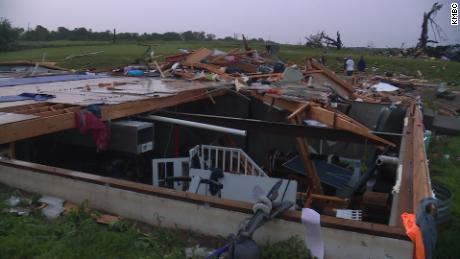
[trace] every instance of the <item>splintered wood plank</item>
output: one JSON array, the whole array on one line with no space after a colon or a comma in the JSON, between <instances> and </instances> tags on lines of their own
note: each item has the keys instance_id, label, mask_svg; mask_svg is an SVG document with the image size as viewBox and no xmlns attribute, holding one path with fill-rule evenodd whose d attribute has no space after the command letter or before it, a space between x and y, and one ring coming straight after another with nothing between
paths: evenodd
<instances>
[{"instance_id":1,"label":"splintered wood plank","mask_svg":"<svg viewBox=\"0 0 460 259\"><path fill-rule=\"evenodd\" d=\"M22 114L10 113L0 112L0 125L16 122L21 121L33 119L38 117L39 116Z\"/></svg>"},{"instance_id":2,"label":"splintered wood plank","mask_svg":"<svg viewBox=\"0 0 460 259\"><path fill-rule=\"evenodd\" d=\"M287 118L289 120L293 119L302 113L306 111L305 110L311 105L309 104L311 103L307 102L295 111L290 114Z\"/></svg>"}]
</instances>

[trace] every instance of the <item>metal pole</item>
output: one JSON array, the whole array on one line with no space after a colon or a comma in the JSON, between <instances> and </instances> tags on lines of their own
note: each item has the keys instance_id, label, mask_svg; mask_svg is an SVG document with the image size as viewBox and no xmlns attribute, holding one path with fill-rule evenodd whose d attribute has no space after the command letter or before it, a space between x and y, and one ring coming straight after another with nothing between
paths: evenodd
<instances>
[{"instance_id":1,"label":"metal pole","mask_svg":"<svg viewBox=\"0 0 460 259\"><path fill-rule=\"evenodd\" d=\"M153 115L143 117L144 119L148 119L156 121L171 123L186 126L198 128L226 133L236 135L242 136L246 136L247 133L246 130L240 130L232 128L225 127L208 124L200 123L196 122L177 119L166 117L154 115Z\"/></svg>"}]
</instances>

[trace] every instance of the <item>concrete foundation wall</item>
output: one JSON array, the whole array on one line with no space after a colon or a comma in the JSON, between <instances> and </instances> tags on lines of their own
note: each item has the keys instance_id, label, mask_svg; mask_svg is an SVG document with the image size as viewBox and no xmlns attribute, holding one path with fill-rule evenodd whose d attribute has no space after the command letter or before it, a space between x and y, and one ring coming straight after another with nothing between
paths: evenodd
<instances>
[{"instance_id":1,"label":"concrete foundation wall","mask_svg":"<svg viewBox=\"0 0 460 259\"><path fill-rule=\"evenodd\" d=\"M90 208L102 210L131 219L154 225L160 225L166 227L177 227L183 229L187 229L209 235L220 235L224 237L236 232L238 226L248 215L243 213L175 200L86 182L27 169L0 165L0 182L10 186L28 191L61 197L72 202L80 203L88 199ZM411 242L407 241L323 227L322 233L326 251L326 258L411 258L413 247ZM284 240L292 236L304 237L304 228L302 224L283 220L274 220L261 228L256 232L255 239L262 244Z\"/></svg>"}]
</instances>

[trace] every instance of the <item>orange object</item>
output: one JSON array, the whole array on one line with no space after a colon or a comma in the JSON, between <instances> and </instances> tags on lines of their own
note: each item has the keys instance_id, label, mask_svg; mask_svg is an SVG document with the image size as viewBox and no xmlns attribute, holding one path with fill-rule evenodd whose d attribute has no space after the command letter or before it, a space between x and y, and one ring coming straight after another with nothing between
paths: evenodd
<instances>
[{"instance_id":1,"label":"orange object","mask_svg":"<svg viewBox=\"0 0 460 259\"><path fill-rule=\"evenodd\" d=\"M406 233L411 240L414 245L414 254L413 258L416 259L425 259L425 250L422 233L416 223L416 218L415 214L407 213L403 213L401 216L406 232Z\"/></svg>"},{"instance_id":2,"label":"orange object","mask_svg":"<svg viewBox=\"0 0 460 259\"><path fill-rule=\"evenodd\" d=\"M267 90L266 93L271 94L280 94L280 90L276 88L271 88Z\"/></svg>"}]
</instances>

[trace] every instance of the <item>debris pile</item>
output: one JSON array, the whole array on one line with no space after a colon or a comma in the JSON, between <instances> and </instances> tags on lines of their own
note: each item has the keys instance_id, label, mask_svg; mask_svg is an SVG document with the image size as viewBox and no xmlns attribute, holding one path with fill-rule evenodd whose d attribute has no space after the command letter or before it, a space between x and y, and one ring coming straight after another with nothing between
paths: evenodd
<instances>
[{"instance_id":1,"label":"debris pile","mask_svg":"<svg viewBox=\"0 0 460 259\"><path fill-rule=\"evenodd\" d=\"M63 200L62 198L46 195L40 197L34 194L27 193L19 190L16 190L9 198L4 201L7 207L4 211L19 216L28 216L32 213L40 211L42 215L48 219L55 219L59 217L63 214L65 215L71 213L71 212L80 210L90 214L93 219L98 223L111 226L123 219L121 217L92 211L85 206L88 206L84 203L80 206L71 202Z\"/></svg>"},{"instance_id":2,"label":"debris pile","mask_svg":"<svg viewBox=\"0 0 460 259\"><path fill-rule=\"evenodd\" d=\"M262 78L272 81L280 79L285 67L283 63L272 58L270 52L267 50L261 53L248 47L248 50L241 51L236 49L226 52L216 49L213 50L205 48L192 51L181 49L179 54L164 57L164 62L157 62L156 60L142 64L126 66L123 70L116 71L131 76L158 76L163 78L172 77L195 81L195 80L204 81L231 81L237 78L247 77L246 80L257 78Z\"/></svg>"},{"instance_id":3,"label":"debris pile","mask_svg":"<svg viewBox=\"0 0 460 259\"><path fill-rule=\"evenodd\" d=\"M408 104L415 101L419 94L415 89L414 85L421 84L427 84L426 80L404 76L371 76L364 82L358 83L355 76L346 78L331 71L313 58L306 58L304 66L284 62L276 58L269 49L258 51L244 44L244 49L234 49L227 52L215 49L202 48L190 51L185 49L179 49L180 53L164 57L164 61L160 62L156 60L153 51L148 53L140 64L129 65L113 71L117 74L122 74L128 76L138 76L157 77L190 81L218 81L233 85L237 91L244 90L253 90L275 95L281 95L285 97L314 101L325 104L337 101L336 99L362 101L376 103L385 103ZM448 98L452 98L452 94L449 94Z\"/></svg>"}]
</instances>

